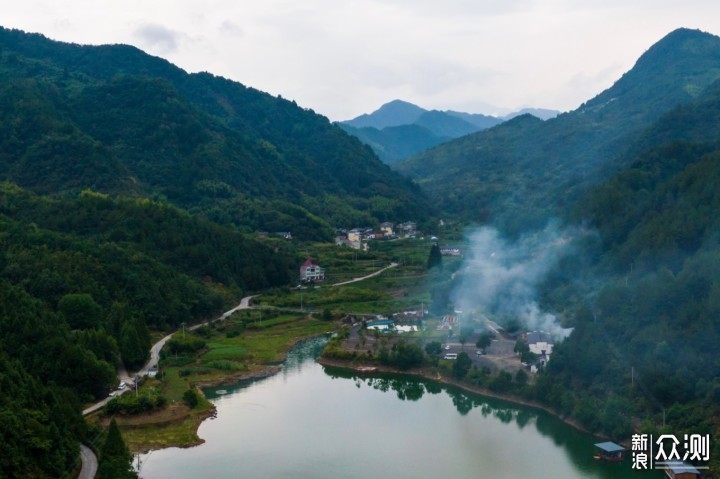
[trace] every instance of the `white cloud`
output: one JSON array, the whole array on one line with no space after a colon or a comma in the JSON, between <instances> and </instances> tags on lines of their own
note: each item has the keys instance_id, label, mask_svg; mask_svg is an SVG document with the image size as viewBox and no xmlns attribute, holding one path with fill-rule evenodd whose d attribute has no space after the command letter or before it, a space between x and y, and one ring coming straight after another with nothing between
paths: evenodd
<instances>
[{"instance_id":1,"label":"white cloud","mask_svg":"<svg viewBox=\"0 0 720 479\"><path fill-rule=\"evenodd\" d=\"M720 2L705 0L672 1L668 0L509 0L449 0L442 2L427 0L236 0L128 0L121 2L78 0L28 0L3 7L3 25L43 33L52 38L81 43L131 43L191 71L209 71L294 100L334 119L349 118L371 110L390 99L401 98L431 108L477 111L491 105L507 108L531 106L565 110L574 108L612 84L643 52L671 30L683 26L720 34Z\"/></svg>"}]
</instances>

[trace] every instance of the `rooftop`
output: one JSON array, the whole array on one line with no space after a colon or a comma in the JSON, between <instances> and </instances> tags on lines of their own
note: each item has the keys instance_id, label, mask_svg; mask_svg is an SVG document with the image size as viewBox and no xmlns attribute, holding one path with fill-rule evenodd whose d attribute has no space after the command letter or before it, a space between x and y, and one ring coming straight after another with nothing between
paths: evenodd
<instances>
[{"instance_id":1,"label":"rooftop","mask_svg":"<svg viewBox=\"0 0 720 479\"><path fill-rule=\"evenodd\" d=\"M625 449L624 447L615 443L611 442L607 441L609 442L597 443L596 442L595 447L597 447L604 451L609 453L613 452L624 451Z\"/></svg>"}]
</instances>

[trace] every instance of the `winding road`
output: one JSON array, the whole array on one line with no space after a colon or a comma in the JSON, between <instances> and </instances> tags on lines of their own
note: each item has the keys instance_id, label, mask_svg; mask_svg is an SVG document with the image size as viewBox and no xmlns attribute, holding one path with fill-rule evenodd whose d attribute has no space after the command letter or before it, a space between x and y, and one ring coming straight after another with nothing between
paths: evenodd
<instances>
[{"instance_id":1,"label":"winding road","mask_svg":"<svg viewBox=\"0 0 720 479\"><path fill-rule=\"evenodd\" d=\"M81 444L81 451L82 469L77 479L94 479L98 466L97 458L93 451L88 447ZM171 333L161 339L152 346L150 350L150 358L146 364L133 376L144 376L149 374L150 370L157 369L160 356L160 352L166 343L175 333ZM250 301L254 296L247 296L242 299L239 305L225 312L218 318L214 320L210 320L194 325L187 329L194 330L213 321L221 321L226 319L239 310L250 308ZM127 388L122 390L117 390L115 395L110 396L83 410L83 416L88 415L99 410L115 396L123 394L131 389ZM133 379L122 366L118 371L118 379L129 384Z\"/></svg>"},{"instance_id":2,"label":"winding road","mask_svg":"<svg viewBox=\"0 0 720 479\"><path fill-rule=\"evenodd\" d=\"M77 479L94 479L97 472L98 466L97 458L93 451L88 447L82 444L81 443L80 450L81 457L82 463L82 467L80 472Z\"/></svg>"}]
</instances>

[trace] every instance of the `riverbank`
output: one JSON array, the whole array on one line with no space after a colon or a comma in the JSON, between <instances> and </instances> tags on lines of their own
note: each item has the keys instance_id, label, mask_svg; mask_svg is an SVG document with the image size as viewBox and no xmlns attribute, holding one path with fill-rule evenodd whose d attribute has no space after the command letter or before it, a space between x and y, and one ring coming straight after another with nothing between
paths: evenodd
<instances>
[{"instance_id":1,"label":"riverbank","mask_svg":"<svg viewBox=\"0 0 720 479\"><path fill-rule=\"evenodd\" d=\"M261 320L259 314L247 309L226 317L224 321L210 324L206 327L188 329L178 344L203 345L195 351L178 349L164 357L160 365L161 375L146 381L141 388L140 395L154 391L165 397L167 405L148 414L118 417L118 422L129 448L134 452L143 452L171 447L189 447L201 444L205 441L197 435L199 427L204 420L215 417L215 406L203 397L197 406L191 408L185 403L184 394L191 388L201 393L202 388L225 386L267 378L280 372L288 353L299 341L324 334L337 326L333 323L316 320L306 314L300 315L271 314L264 312Z\"/></svg>"},{"instance_id":2,"label":"riverbank","mask_svg":"<svg viewBox=\"0 0 720 479\"><path fill-rule=\"evenodd\" d=\"M515 404L543 411L549 414L577 430L602 439L610 439L590 431L572 419L563 416L543 404L513 395L503 394L443 375L436 368L426 368L403 370L389 366L366 362L358 363L342 360L321 357L316 360L320 365L351 371L361 375L369 375L381 373L411 376L458 388L466 392L485 397L503 400ZM374 369L370 373L367 368Z\"/></svg>"}]
</instances>

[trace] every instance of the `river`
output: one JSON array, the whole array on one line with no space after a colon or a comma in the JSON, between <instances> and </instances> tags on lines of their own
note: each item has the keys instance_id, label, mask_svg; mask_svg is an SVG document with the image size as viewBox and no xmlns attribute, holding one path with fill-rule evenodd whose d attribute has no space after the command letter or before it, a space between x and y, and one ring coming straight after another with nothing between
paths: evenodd
<instances>
[{"instance_id":1,"label":"river","mask_svg":"<svg viewBox=\"0 0 720 479\"><path fill-rule=\"evenodd\" d=\"M432 382L397 376L358 376L336 369L323 367L313 362L323 345L322 339L300 343L289 355L282 372L272 377L231 387L206 389L205 393L217 406L217 420L205 420L198 433L207 443L190 449L168 448L141 456L141 477L148 479L219 478L378 478L542 478L563 479L594 478L611 479L664 477L659 472L633 472L629 461L617 464L592 460L594 438L577 431L548 414L502 401L467 394Z\"/></svg>"}]
</instances>

